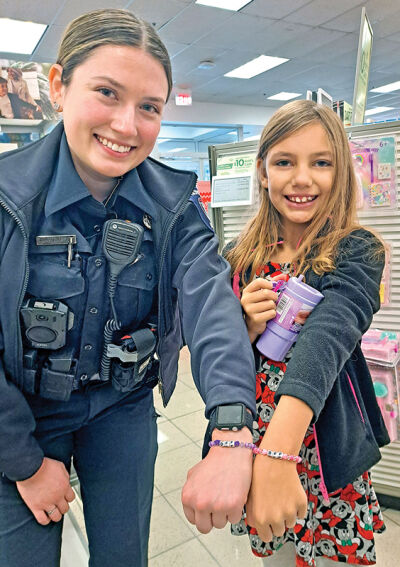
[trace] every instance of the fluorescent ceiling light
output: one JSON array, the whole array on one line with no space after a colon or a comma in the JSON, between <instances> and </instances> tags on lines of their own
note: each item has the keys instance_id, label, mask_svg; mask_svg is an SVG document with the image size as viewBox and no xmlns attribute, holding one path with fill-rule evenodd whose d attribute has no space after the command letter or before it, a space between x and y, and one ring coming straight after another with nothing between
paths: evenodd
<instances>
[{"instance_id":1,"label":"fluorescent ceiling light","mask_svg":"<svg viewBox=\"0 0 400 567\"><path fill-rule=\"evenodd\" d=\"M197 0L196 3L202 5L219 8L233 11L237 11L247 4L253 0Z\"/></svg>"},{"instance_id":2,"label":"fluorescent ceiling light","mask_svg":"<svg viewBox=\"0 0 400 567\"><path fill-rule=\"evenodd\" d=\"M159 145L160 144L170 141L171 141L171 138L166 138L162 139L158 139L157 141Z\"/></svg>"},{"instance_id":3,"label":"fluorescent ceiling light","mask_svg":"<svg viewBox=\"0 0 400 567\"><path fill-rule=\"evenodd\" d=\"M5 18L0 18L0 51L9 53L32 54L45 31L47 27L47 25Z\"/></svg>"},{"instance_id":4,"label":"fluorescent ceiling light","mask_svg":"<svg viewBox=\"0 0 400 567\"><path fill-rule=\"evenodd\" d=\"M297 93L285 92L283 91L267 98L271 100L276 100L287 101L297 97L301 95L301 93Z\"/></svg>"},{"instance_id":5,"label":"fluorescent ceiling light","mask_svg":"<svg viewBox=\"0 0 400 567\"><path fill-rule=\"evenodd\" d=\"M169 154L170 153L171 153L183 151L189 149L185 147L177 147L179 148L170 149L172 150L167 150Z\"/></svg>"},{"instance_id":6,"label":"fluorescent ceiling light","mask_svg":"<svg viewBox=\"0 0 400 567\"><path fill-rule=\"evenodd\" d=\"M392 92L400 89L400 81L395 81L397 82L390 83L377 88L371 89L371 92L386 93Z\"/></svg>"},{"instance_id":7,"label":"fluorescent ceiling light","mask_svg":"<svg viewBox=\"0 0 400 567\"><path fill-rule=\"evenodd\" d=\"M392 107L378 107L370 109L366 111L365 112L365 116L367 116L375 114L382 113L387 111L394 110L394 108Z\"/></svg>"},{"instance_id":8,"label":"fluorescent ceiling light","mask_svg":"<svg viewBox=\"0 0 400 567\"><path fill-rule=\"evenodd\" d=\"M284 63L290 59L262 55L245 64L225 74L224 76L245 79L249 79L257 75L275 67Z\"/></svg>"}]
</instances>

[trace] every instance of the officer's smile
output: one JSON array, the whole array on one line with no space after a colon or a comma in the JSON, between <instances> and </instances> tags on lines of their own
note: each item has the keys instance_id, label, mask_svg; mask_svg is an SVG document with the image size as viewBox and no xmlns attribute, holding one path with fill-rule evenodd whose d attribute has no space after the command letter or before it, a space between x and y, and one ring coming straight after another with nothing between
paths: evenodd
<instances>
[{"instance_id":1,"label":"officer's smile","mask_svg":"<svg viewBox=\"0 0 400 567\"><path fill-rule=\"evenodd\" d=\"M112 150L114 152L116 152L120 154L125 154L129 153L130 150L134 148L134 146L118 144L117 142L113 141L108 138L102 137L96 134L95 133L95 138L105 147Z\"/></svg>"}]
</instances>

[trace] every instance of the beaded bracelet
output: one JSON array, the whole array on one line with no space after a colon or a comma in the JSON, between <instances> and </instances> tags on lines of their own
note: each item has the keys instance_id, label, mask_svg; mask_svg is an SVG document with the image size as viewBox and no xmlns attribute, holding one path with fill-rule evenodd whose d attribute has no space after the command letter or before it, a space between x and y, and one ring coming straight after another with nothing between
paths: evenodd
<instances>
[{"instance_id":1,"label":"beaded bracelet","mask_svg":"<svg viewBox=\"0 0 400 567\"><path fill-rule=\"evenodd\" d=\"M269 450L265 449L261 449L254 444L253 443L230 440L222 441L224 440L215 440L208 443L209 447L217 446L224 447L232 447L230 448L241 447L248 448L252 450L253 454L257 454L267 456L272 458L290 461L298 463L302 463L302 459L300 456L292 455L287 454L282 452Z\"/></svg>"},{"instance_id":2,"label":"beaded bracelet","mask_svg":"<svg viewBox=\"0 0 400 567\"><path fill-rule=\"evenodd\" d=\"M237 441L229 441L215 440L208 443L209 447L217 446L224 447L243 447L248 448L254 450L252 449L257 446L252 443L248 442Z\"/></svg>"},{"instance_id":3,"label":"beaded bracelet","mask_svg":"<svg viewBox=\"0 0 400 567\"><path fill-rule=\"evenodd\" d=\"M302 458L299 456L286 454L286 453L275 451L263 449L256 447L254 448L253 449L253 453L256 454L264 455L272 458L285 460L300 463L302 462Z\"/></svg>"}]
</instances>

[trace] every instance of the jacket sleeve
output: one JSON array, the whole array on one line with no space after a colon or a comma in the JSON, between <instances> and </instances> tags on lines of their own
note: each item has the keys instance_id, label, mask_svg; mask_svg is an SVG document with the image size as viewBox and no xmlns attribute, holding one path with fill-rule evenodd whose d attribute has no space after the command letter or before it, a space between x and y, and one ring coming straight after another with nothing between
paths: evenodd
<instances>
[{"instance_id":1,"label":"jacket sleeve","mask_svg":"<svg viewBox=\"0 0 400 567\"><path fill-rule=\"evenodd\" d=\"M309 317L300 333L284 377L277 391L277 399L284 394L301 399L310 406L314 413L314 418L317 419L337 377L371 323L373 315L379 308L379 289L384 263L384 248L374 235L364 230L357 230L342 241L340 245L335 270L320 277L318 283L310 283L324 295L324 299L316 307Z\"/></svg>"},{"instance_id":2,"label":"jacket sleeve","mask_svg":"<svg viewBox=\"0 0 400 567\"><path fill-rule=\"evenodd\" d=\"M254 357L243 318L240 303L233 293L230 283L230 266L218 253L218 241L212 230L208 227L194 204L190 201L178 224L175 237L173 286L177 291L179 308L184 338L191 353L192 373L197 387L206 404L206 416L217 405L243 402L255 414L255 372Z\"/></svg>"},{"instance_id":3,"label":"jacket sleeve","mask_svg":"<svg viewBox=\"0 0 400 567\"><path fill-rule=\"evenodd\" d=\"M31 410L21 391L11 382L6 379L1 358L0 359L0 472L5 474L11 481L24 480L33 475L41 466L44 454L33 434L36 427L36 423Z\"/></svg>"}]
</instances>

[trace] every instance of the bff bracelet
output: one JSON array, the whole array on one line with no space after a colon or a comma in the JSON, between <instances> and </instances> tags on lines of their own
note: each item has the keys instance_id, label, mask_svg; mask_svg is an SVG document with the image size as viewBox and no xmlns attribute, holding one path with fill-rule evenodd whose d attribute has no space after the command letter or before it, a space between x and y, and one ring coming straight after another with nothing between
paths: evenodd
<instances>
[{"instance_id":1,"label":"bff bracelet","mask_svg":"<svg viewBox=\"0 0 400 567\"><path fill-rule=\"evenodd\" d=\"M302 463L302 457L295 455L290 455L282 452L269 450L265 449L261 449L254 444L253 443L243 442L236 440L213 440L208 443L209 447L217 446L224 447L231 447L229 448L241 447L248 448L252 450L253 454L258 455L263 455L272 458L290 461L298 463Z\"/></svg>"}]
</instances>

